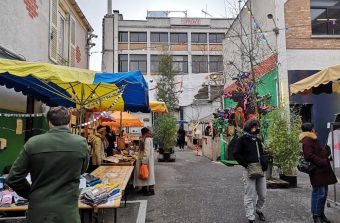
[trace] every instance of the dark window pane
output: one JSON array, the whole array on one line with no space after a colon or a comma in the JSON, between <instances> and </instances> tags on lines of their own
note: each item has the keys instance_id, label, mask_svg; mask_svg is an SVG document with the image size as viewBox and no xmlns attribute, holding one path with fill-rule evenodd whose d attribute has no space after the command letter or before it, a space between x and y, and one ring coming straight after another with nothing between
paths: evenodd
<instances>
[{"instance_id":1,"label":"dark window pane","mask_svg":"<svg viewBox=\"0 0 340 223\"><path fill-rule=\"evenodd\" d=\"M329 34L335 35L339 35L340 33L340 8L338 9L328 9L327 14L329 20L328 22L328 26Z\"/></svg>"},{"instance_id":2,"label":"dark window pane","mask_svg":"<svg viewBox=\"0 0 340 223\"><path fill-rule=\"evenodd\" d=\"M157 73L159 72L159 68L160 56L158 55L151 55L151 73Z\"/></svg>"},{"instance_id":3,"label":"dark window pane","mask_svg":"<svg viewBox=\"0 0 340 223\"><path fill-rule=\"evenodd\" d=\"M172 57L173 61L172 65L174 70L180 74L183 73L188 73L188 56L179 56L177 55Z\"/></svg>"},{"instance_id":4,"label":"dark window pane","mask_svg":"<svg viewBox=\"0 0 340 223\"><path fill-rule=\"evenodd\" d=\"M131 72L133 70L139 70L138 65L139 62L137 61L130 61L130 68Z\"/></svg>"},{"instance_id":5,"label":"dark window pane","mask_svg":"<svg viewBox=\"0 0 340 223\"><path fill-rule=\"evenodd\" d=\"M153 42L159 42L159 34L157 33L151 33L150 36L150 41Z\"/></svg>"},{"instance_id":6,"label":"dark window pane","mask_svg":"<svg viewBox=\"0 0 340 223\"><path fill-rule=\"evenodd\" d=\"M329 7L340 6L340 1L338 0L311 0L311 7L327 7L325 6Z\"/></svg>"},{"instance_id":7,"label":"dark window pane","mask_svg":"<svg viewBox=\"0 0 340 223\"><path fill-rule=\"evenodd\" d=\"M146 42L147 40L147 36L146 32L131 32L130 35L130 42Z\"/></svg>"},{"instance_id":8,"label":"dark window pane","mask_svg":"<svg viewBox=\"0 0 340 223\"><path fill-rule=\"evenodd\" d=\"M198 43L198 40L199 38L197 33L192 33L191 36L191 42L194 43Z\"/></svg>"},{"instance_id":9,"label":"dark window pane","mask_svg":"<svg viewBox=\"0 0 340 223\"><path fill-rule=\"evenodd\" d=\"M150 41L153 42L168 42L168 33L152 32L150 36Z\"/></svg>"},{"instance_id":10,"label":"dark window pane","mask_svg":"<svg viewBox=\"0 0 340 223\"><path fill-rule=\"evenodd\" d=\"M207 56L192 56L192 72L195 73L207 73L208 71L208 63Z\"/></svg>"},{"instance_id":11,"label":"dark window pane","mask_svg":"<svg viewBox=\"0 0 340 223\"><path fill-rule=\"evenodd\" d=\"M224 39L225 34L223 33L210 33L209 36L209 43L222 43Z\"/></svg>"},{"instance_id":12,"label":"dark window pane","mask_svg":"<svg viewBox=\"0 0 340 223\"><path fill-rule=\"evenodd\" d=\"M141 55L134 54L130 55L130 71L133 70L139 70L144 73L147 72L147 56L145 55Z\"/></svg>"},{"instance_id":13,"label":"dark window pane","mask_svg":"<svg viewBox=\"0 0 340 223\"><path fill-rule=\"evenodd\" d=\"M130 42L138 42L138 33L130 33Z\"/></svg>"},{"instance_id":14,"label":"dark window pane","mask_svg":"<svg viewBox=\"0 0 340 223\"><path fill-rule=\"evenodd\" d=\"M159 37L160 41L161 42L168 42L168 33L160 33L160 39Z\"/></svg>"},{"instance_id":15,"label":"dark window pane","mask_svg":"<svg viewBox=\"0 0 340 223\"><path fill-rule=\"evenodd\" d=\"M210 56L210 60L209 65L210 72L219 72L223 71L223 56L221 55L217 55L215 56Z\"/></svg>"},{"instance_id":16,"label":"dark window pane","mask_svg":"<svg viewBox=\"0 0 340 223\"><path fill-rule=\"evenodd\" d=\"M187 34L185 33L180 33L179 36L179 43L187 43Z\"/></svg>"},{"instance_id":17,"label":"dark window pane","mask_svg":"<svg viewBox=\"0 0 340 223\"><path fill-rule=\"evenodd\" d=\"M119 32L119 42L128 42L128 32Z\"/></svg>"},{"instance_id":18,"label":"dark window pane","mask_svg":"<svg viewBox=\"0 0 340 223\"><path fill-rule=\"evenodd\" d=\"M205 33L192 33L192 39L191 37L192 43L207 43L207 34Z\"/></svg>"},{"instance_id":19,"label":"dark window pane","mask_svg":"<svg viewBox=\"0 0 340 223\"><path fill-rule=\"evenodd\" d=\"M118 58L118 64L119 62L118 71L121 72L127 72L128 70L128 56L125 54L121 54L123 55L119 55Z\"/></svg>"},{"instance_id":20,"label":"dark window pane","mask_svg":"<svg viewBox=\"0 0 340 223\"><path fill-rule=\"evenodd\" d=\"M223 33L219 33L221 34L217 34L216 37L216 42L218 43L222 43L225 37L225 34Z\"/></svg>"},{"instance_id":21,"label":"dark window pane","mask_svg":"<svg viewBox=\"0 0 340 223\"><path fill-rule=\"evenodd\" d=\"M171 33L170 36L170 42L173 43L178 43L179 42L178 37L179 39L179 34L177 33Z\"/></svg>"},{"instance_id":22,"label":"dark window pane","mask_svg":"<svg viewBox=\"0 0 340 223\"><path fill-rule=\"evenodd\" d=\"M326 34L328 33L327 29L328 31L327 23L328 25L326 9L311 9L312 28L312 34Z\"/></svg>"},{"instance_id":23,"label":"dark window pane","mask_svg":"<svg viewBox=\"0 0 340 223\"><path fill-rule=\"evenodd\" d=\"M311 16L312 34L317 35L339 35L340 33L340 0L311 0Z\"/></svg>"},{"instance_id":24,"label":"dark window pane","mask_svg":"<svg viewBox=\"0 0 340 223\"><path fill-rule=\"evenodd\" d=\"M147 33L140 33L139 36L139 42L147 42Z\"/></svg>"}]
</instances>

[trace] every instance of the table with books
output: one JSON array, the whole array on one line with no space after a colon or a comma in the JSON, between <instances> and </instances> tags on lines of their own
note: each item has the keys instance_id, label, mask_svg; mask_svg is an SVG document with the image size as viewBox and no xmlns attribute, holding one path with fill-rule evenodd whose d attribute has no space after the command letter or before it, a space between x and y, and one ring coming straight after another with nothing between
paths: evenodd
<instances>
[{"instance_id":1,"label":"table with books","mask_svg":"<svg viewBox=\"0 0 340 223\"><path fill-rule=\"evenodd\" d=\"M125 189L128 183L133 171L134 166L101 166L92 172L90 176L86 176L86 186L82 191L78 202L78 206L82 213L90 211L91 218L93 213L98 214L99 210L106 209L114 209L114 222L118 221L117 220L117 209L120 208L122 195L124 196L126 206L126 196ZM5 207L0 207L0 212L26 212L28 208L28 205L17 205L14 203L10 203ZM5 220L7 217L1 218L0 216L0 220ZM94 178L88 181L89 177ZM19 219L25 217L18 217ZM82 215L82 221L83 219L83 213Z\"/></svg>"}]
</instances>

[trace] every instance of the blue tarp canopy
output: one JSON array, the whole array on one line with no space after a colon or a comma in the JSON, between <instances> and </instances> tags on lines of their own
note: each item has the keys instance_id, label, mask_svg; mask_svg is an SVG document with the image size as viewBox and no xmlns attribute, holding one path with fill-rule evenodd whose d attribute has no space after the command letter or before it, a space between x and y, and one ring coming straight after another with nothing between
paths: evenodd
<instances>
[{"instance_id":1,"label":"blue tarp canopy","mask_svg":"<svg viewBox=\"0 0 340 223\"><path fill-rule=\"evenodd\" d=\"M44 63L39 63L0 59L0 84L8 88L12 88L16 91L33 97L45 103L50 106L55 106L59 105L67 107L75 107L96 110L114 110L138 112L149 112L148 86L141 72L135 71L120 73L97 73L93 71Z\"/></svg>"}]
</instances>

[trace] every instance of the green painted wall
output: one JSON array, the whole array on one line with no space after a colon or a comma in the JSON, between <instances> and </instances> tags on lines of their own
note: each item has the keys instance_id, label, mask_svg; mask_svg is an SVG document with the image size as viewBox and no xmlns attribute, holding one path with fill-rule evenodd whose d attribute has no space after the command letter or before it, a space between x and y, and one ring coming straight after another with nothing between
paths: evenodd
<instances>
[{"instance_id":1,"label":"green painted wall","mask_svg":"<svg viewBox=\"0 0 340 223\"><path fill-rule=\"evenodd\" d=\"M278 74L277 69L275 69L269 73L258 79L259 84L257 87L257 91L259 96L263 96L267 94L268 94L272 95L269 101L270 105L275 106L277 106L277 88L276 83ZM224 98L224 108L234 108L238 104L229 98Z\"/></svg>"},{"instance_id":2,"label":"green painted wall","mask_svg":"<svg viewBox=\"0 0 340 223\"><path fill-rule=\"evenodd\" d=\"M0 117L0 138L4 138L7 139L7 148L4 150L0 150L0 172L2 174L4 167L14 164L13 163L22 149L25 142L25 134L16 134L15 132L16 126L16 122L17 118L13 117ZM34 128L39 129L43 129L47 130L48 128L47 121L45 117L34 117ZM16 113L16 112L0 109L0 112L5 113ZM40 134L46 131L34 130L34 135ZM24 118L22 118L23 122L23 130L25 130L26 123Z\"/></svg>"}]
</instances>

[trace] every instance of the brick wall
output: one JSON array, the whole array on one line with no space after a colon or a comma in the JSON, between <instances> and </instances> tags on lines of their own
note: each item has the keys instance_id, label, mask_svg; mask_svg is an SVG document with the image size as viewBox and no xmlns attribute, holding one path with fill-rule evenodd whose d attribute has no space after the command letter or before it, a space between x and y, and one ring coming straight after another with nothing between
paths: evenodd
<instances>
[{"instance_id":1,"label":"brick wall","mask_svg":"<svg viewBox=\"0 0 340 223\"><path fill-rule=\"evenodd\" d=\"M285 23L288 30L286 33L286 41L287 49L340 49L340 38L332 38L318 37L312 36L311 24L310 5L310 0L288 0L285 6Z\"/></svg>"}]
</instances>

